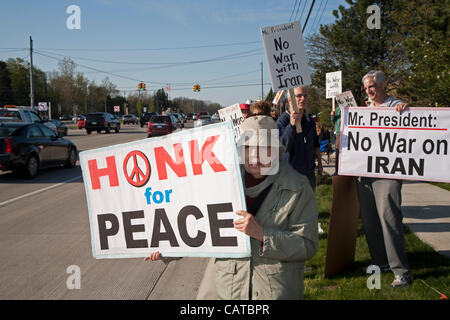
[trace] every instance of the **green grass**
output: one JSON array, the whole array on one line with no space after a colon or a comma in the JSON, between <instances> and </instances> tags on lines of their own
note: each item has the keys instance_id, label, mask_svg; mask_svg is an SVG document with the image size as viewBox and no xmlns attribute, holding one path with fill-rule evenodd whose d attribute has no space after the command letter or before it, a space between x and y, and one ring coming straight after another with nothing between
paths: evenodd
<instances>
[{"instance_id":1,"label":"green grass","mask_svg":"<svg viewBox=\"0 0 450 320\"><path fill-rule=\"evenodd\" d=\"M432 182L431 184L439 187L448 191L450 191L450 184L448 183Z\"/></svg>"},{"instance_id":2,"label":"green grass","mask_svg":"<svg viewBox=\"0 0 450 320\"><path fill-rule=\"evenodd\" d=\"M319 185L316 192L319 214L319 221L325 233L319 237L319 249L315 256L306 263L304 299L313 300L323 300L327 299L338 300L439 300L440 295L425 285L422 280L432 287L448 296L450 295L450 259L438 254L429 246L420 240L406 227L404 228L407 254L414 276L414 282L408 287L393 289L391 283L394 277L391 272L381 274L381 289L368 290L367 285L367 280L370 274L366 274L362 269L371 262L367 244L360 219L358 229L354 264L348 270L330 278L324 278L324 274L328 227L332 200L332 184Z\"/></svg>"}]
</instances>

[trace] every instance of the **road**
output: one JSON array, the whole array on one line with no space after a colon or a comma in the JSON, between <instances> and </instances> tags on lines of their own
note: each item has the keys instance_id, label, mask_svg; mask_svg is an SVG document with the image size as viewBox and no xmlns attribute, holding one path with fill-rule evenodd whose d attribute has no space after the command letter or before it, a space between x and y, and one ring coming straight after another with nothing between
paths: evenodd
<instances>
[{"instance_id":1,"label":"road","mask_svg":"<svg viewBox=\"0 0 450 320\"><path fill-rule=\"evenodd\" d=\"M145 262L141 259L115 259L97 260L92 257L90 230L85 191L78 162L74 169L57 168L40 171L34 180L24 180L7 171L0 174L0 299L189 299L195 299L208 259L194 258L185 258L165 265L162 261L152 262ZM120 133L102 134L93 133L87 136L85 130L71 129L67 138L73 141L80 151L133 141L146 138L145 128L131 125L122 126ZM70 266L79 266L80 276L80 289L73 289L72 280L76 274Z\"/></svg>"}]
</instances>

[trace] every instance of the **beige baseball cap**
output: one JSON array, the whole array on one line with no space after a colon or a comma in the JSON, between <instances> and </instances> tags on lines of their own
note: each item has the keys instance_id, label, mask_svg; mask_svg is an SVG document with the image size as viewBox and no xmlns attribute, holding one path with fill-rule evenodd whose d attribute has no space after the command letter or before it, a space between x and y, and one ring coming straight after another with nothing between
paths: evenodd
<instances>
[{"instance_id":1,"label":"beige baseball cap","mask_svg":"<svg viewBox=\"0 0 450 320\"><path fill-rule=\"evenodd\" d=\"M241 124L240 128L241 134L237 142L238 146L249 146L272 147L280 147L278 130L275 121L269 116L258 115L260 116L252 116L248 118Z\"/></svg>"}]
</instances>

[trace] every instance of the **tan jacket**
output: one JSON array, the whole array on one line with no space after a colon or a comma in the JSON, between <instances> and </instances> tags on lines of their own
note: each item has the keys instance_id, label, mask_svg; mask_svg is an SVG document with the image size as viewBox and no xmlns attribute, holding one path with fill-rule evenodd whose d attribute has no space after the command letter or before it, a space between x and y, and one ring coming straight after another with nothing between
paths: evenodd
<instances>
[{"instance_id":1,"label":"tan jacket","mask_svg":"<svg viewBox=\"0 0 450 320\"><path fill-rule=\"evenodd\" d=\"M304 262L312 258L318 249L318 212L314 194L306 177L298 173L288 164L281 162L278 176L266 198L263 202L256 216L256 220L264 227L264 240L262 248L260 241L251 238L251 257L239 259L216 259L216 290L218 299L251 299L255 300L264 299L303 299L303 284Z\"/></svg>"}]
</instances>

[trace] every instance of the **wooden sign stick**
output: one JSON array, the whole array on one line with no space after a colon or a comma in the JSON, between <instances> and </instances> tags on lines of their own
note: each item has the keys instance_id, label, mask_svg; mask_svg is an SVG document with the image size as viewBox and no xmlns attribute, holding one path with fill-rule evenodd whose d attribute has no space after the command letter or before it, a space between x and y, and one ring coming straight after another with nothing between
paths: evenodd
<instances>
[{"instance_id":1,"label":"wooden sign stick","mask_svg":"<svg viewBox=\"0 0 450 320\"><path fill-rule=\"evenodd\" d=\"M294 89L289 89L288 92L288 94L290 98L288 100L290 104L290 108L296 112L299 112L295 98ZM302 130L301 124L300 120L297 120L295 124L296 124L296 132L301 134Z\"/></svg>"}]
</instances>

